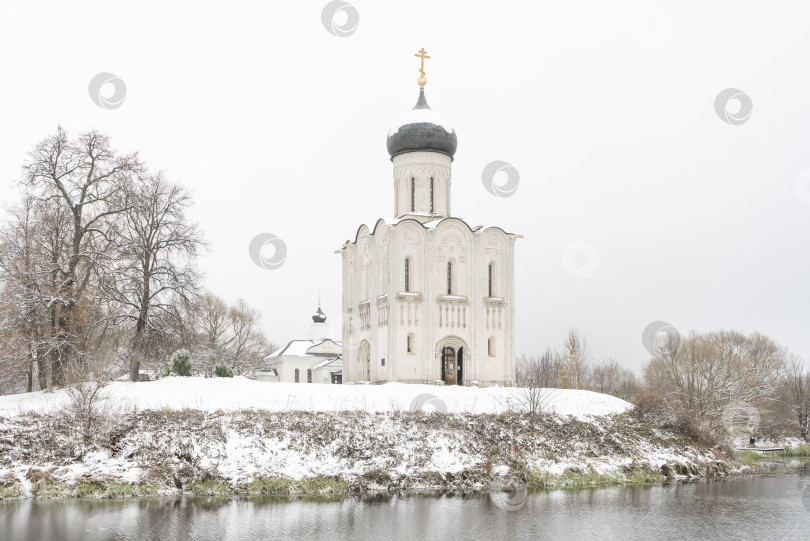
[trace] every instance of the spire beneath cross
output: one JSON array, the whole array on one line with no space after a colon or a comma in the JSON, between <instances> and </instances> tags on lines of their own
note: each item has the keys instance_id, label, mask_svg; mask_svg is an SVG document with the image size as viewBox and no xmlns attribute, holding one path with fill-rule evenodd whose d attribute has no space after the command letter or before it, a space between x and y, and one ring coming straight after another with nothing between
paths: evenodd
<instances>
[{"instance_id":1,"label":"spire beneath cross","mask_svg":"<svg viewBox=\"0 0 810 541\"><path fill-rule=\"evenodd\" d=\"M322 290L323 289L317 288L318 300L318 305L320 308L321 304L321 293L324 291Z\"/></svg>"},{"instance_id":2,"label":"spire beneath cross","mask_svg":"<svg viewBox=\"0 0 810 541\"><path fill-rule=\"evenodd\" d=\"M424 62L425 59L430 59L431 57L427 55L427 51L422 47L415 56L416 57L420 58L421 62L420 68L419 70L421 75L418 81L420 88L424 88L427 82L425 77Z\"/></svg>"}]
</instances>

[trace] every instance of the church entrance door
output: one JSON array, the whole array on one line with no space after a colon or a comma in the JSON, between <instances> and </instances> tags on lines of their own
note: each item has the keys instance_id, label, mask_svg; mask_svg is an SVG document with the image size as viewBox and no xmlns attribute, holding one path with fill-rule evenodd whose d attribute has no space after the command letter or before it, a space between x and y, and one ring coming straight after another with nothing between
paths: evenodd
<instances>
[{"instance_id":1,"label":"church entrance door","mask_svg":"<svg viewBox=\"0 0 810 541\"><path fill-rule=\"evenodd\" d=\"M446 385L452 385L456 383L456 375L457 371L456 362L456 354L454 349L450 347L445 347L442 351L442 379Z\"/></svg>"},{"instance_id":2,"label":"church entrance door","mask_svg":"<svg viewBox=\"0 0 810 541\"><path fill-rule=\"evenodd\" d=\"M457 359L456 382L457 385L463 385L463 370L464 350L461 346L458 351Z\"/></svg>"}]
</instances>

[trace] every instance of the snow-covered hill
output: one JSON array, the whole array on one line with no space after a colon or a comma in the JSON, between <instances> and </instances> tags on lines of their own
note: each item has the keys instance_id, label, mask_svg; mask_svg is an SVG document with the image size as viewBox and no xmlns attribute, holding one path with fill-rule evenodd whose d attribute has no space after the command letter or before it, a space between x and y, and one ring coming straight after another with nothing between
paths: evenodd
<instances>
[{"instance_id":1,"label":"snow-covered hill","mask_svg":"<svg viewBox=\"0 0 810 541\"><path fill-rule=\"evenodd\" d=\"M416 488L441 489L476 489L507 482L535 486L558 486L578 479L590 483L661 479L665 476L721 476L729 469L712 450L683 436L623 414L633 407L621 399L588 391L550 390L544 394L545 414L532 416L525 413L523 390L514 388L474 388L395 384L375 386L261 383L245 379L166 378L156 382L112 383L104 388L111 409L95 420L91 436L62 407L69 399L65 390L0 397L0 497L48 497L194 493L397 490Z\"/></svg>"},{"instance_id":2,"label":"snow-covered hill","mask_svg":"<svg viewBox=\"0 0 810 541\"><path fill-rule=\"evenodd\" d=\"M205 411L253 409L271 411L359 411L370 412L407 411L415 408L445 410L450 413L498 413L523 410L524 390L516 388L492 387L486 388L388 383L384 385L343 385L274 383L259 382L240 377L230 378L199 378L170 377L151 382L113 382L104 389L111 402L124 408L151 409L197 409ZM633 406L627 402L612 396L582 390L550 389L543 392L546 411L562 416L582 418L623 413ZM0 416L10 417L26 412L46 413L59 408L66 398L65 390L0 396Z\"/></svg>"}]
</instances>

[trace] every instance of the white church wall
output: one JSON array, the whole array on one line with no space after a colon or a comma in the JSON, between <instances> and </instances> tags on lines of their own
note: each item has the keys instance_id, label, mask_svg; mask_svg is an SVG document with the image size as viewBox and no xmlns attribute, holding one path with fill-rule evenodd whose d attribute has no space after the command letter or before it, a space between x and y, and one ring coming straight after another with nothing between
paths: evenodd
<instances>
[{"instance_id":1,"label":"white church wall","mask_svg":"<svg viewBox=\"0 0 810 541\"><path fill-rule=\"evenodd\" d=\"M329 365L331 366L314 369L313 374L313 382L321 384L331 384L331 372L336 370L340 367L336 367Z\"/></svg>"},{"instance_id":2,"label":"white church wall","mask_svg":"<svg viewBox=\"0 0 810 541\"><path fill-rule=\"evenodd\" d=\"M308 371L312 370L312 383L327 383L331 384L331 377L330 372L341 368L340 363L333 363L325 367L319 368L314 367L324 361L327 357L308 356L304 357L295 355L282 355L277 358L274 366L278 373L278 377L277 381L289 383L295 383L295 370L299 370L299 379L298 383L308 383Z\"/></svg>"},{"instance_id":3,"label":"white church wall","mask_svg":"<svg viewBox=\"0 0 810 541\"><path fill-rule=\"evenodd\" d=\"M365 368L358 365L356 344L363 340L368 340L372 381L427 382L439 378L441 371L441 340L450 339L466 344L463 377L465 384L475 379L484 384L513 383L514 344L511 330L514 326L513 255L514 239L496 227L473 233L461 219L442 220L435 230L428 230L414 221L402 220L395 225L377 226L375 235L363 235L367 229L362 228L358 243L346 246L344 264L350 268L357 249L368 246L366 271L374 278L363 282L370 298L355 295L352 284L357 277L345 276L344 299L347 308L368 300L354 337L345 342L344 381L361 381L367 378ZM446 295L446 261L454 262L452 294ZM405 292L404 260L410 258L410 291ZM493 294L490 299L488 266L494 262ZM495 340L494 355L489 355L489 339ZM412 352L408 353L408 334L413 335Z\"/></svg>"}]
</instances>

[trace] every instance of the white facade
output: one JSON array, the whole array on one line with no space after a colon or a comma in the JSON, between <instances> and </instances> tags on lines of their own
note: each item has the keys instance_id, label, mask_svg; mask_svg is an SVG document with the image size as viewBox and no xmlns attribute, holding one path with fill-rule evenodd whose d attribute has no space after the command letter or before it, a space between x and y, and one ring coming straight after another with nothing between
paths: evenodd
<instances>
[{"instance_id":1,"label":"white facade","mask_svg":"<svg viewBox=\"0 0 810 541\"><path fill-rule=\"evenodd\" d=\"M353 241L347 241L338 252L342 255L344 329L343 334L344 382L384 382L389 381L425 383L441 380L448 384L510 385L514 383L515 359L514 316L514 244L518 236L497 227L471 227L461 219L451 217L451 154L431 149L427 138L423 149L393 155L394 199L395 219L387 222L380 218L372 229L361 225Z\"/></svg>"}]
</instances>

